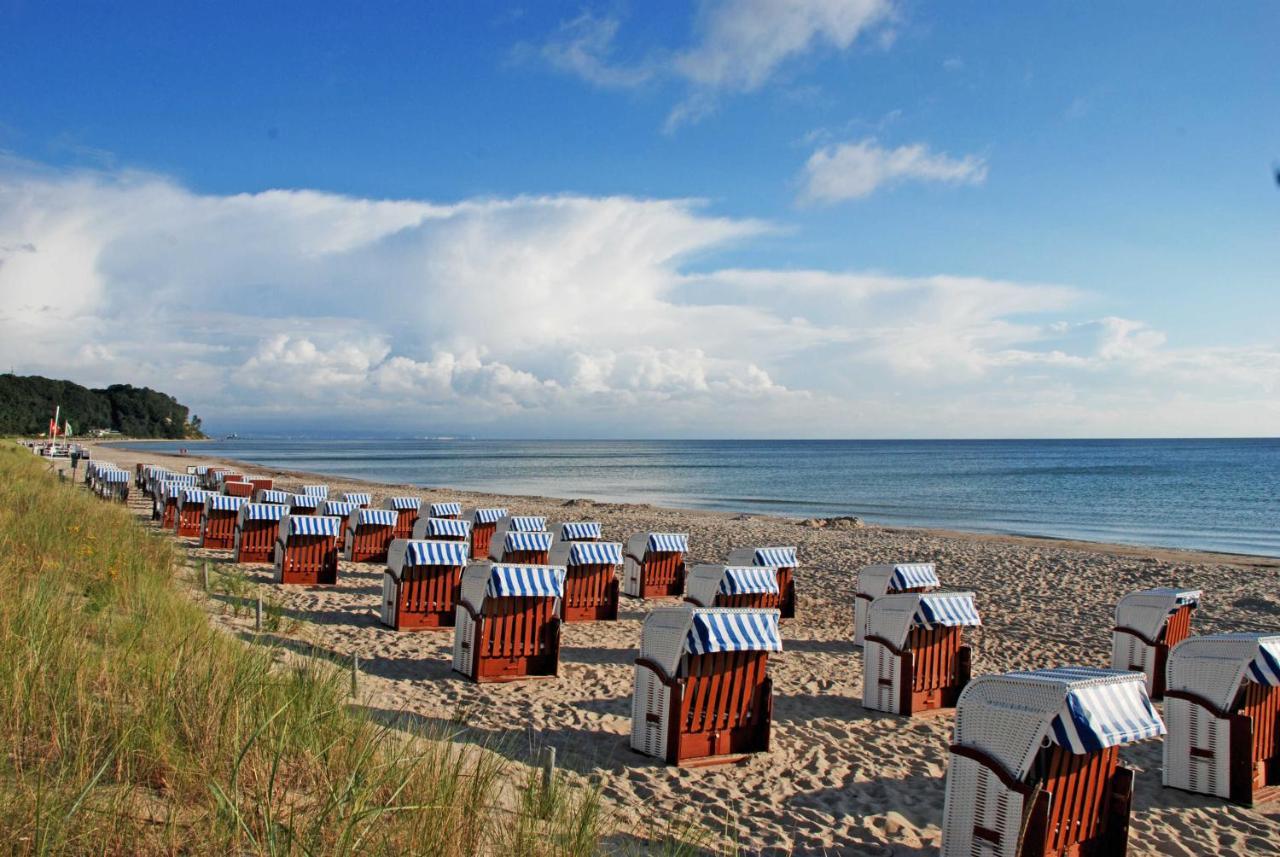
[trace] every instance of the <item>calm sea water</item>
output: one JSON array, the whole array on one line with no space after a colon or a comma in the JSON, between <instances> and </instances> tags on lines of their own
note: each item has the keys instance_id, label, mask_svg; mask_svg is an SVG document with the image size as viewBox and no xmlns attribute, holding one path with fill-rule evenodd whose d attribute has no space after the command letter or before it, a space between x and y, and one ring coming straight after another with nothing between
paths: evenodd
<instances>
[{"instance_id":1,"label":"calm sea water","mask_svg":"<svg viewBox=\"0 0 1280 857\"><path fill-rule=\"evenodd\" d=\"M1280 439L1223 440L953 441L667 441L267 440L241 439L199 444L199 452L284 468L315 471L368 480L487 491L798 516L856 515L877 523L1060 537L1280 556Z\"/></svg>"}]
</instances>

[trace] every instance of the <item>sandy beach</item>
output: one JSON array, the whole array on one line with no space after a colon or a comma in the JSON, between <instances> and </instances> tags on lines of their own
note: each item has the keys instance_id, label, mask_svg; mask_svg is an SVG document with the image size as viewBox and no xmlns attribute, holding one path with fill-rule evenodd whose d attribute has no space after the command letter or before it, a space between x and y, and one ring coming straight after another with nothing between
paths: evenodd
<instances>
[{"instance_id":1,"label":"sandy beach","mask_svg":"<svg viewBox=\"0 0 1280 857\"><path fill-rule=\"evenodd\" d=\"M451 672L452 631L397 633L378 623L382 568L343 562L336 587L275 587L268 566L232 566L225 552L186 547L193 564L205 559L262 586L294 622L276 641L297 651L312 646L344 659L358 654L362 670L360 703L385 722L411 718L465 725L465 738L497 746L519 764L536 759L539 747L550 744L570 777L597 780L611 812L612 843L621 846L693 823L749 853L842 854L934 854L939 844L951 713L908 719L866 711L861 707L862 655L852 642L852 608L857 569L872 562L933 561L946 588L975 590L985 627L970 630L975 674L1060 665L1108 666L1113 606L1119 597L1138 588L1172 585L1204 589L1204 603L1194 616L1195 633L1280 629L1279 559L837 523L824 525L792 519L375 484L203 458L196 443L185 457L95 445L94 456L131 470L139 460L179 469L192 464L232 463L240 472L275 477L279 488L324 481L335 492L363 489L379 500L395 493L509 508L513 513L602 522L606 539L618 541L644 529L690 533L690 562L722 560L733 547L770 544L799 546L798 617L783 623L784 651L769 660L775 687L773 749L742 764L695 770L672 768L628 749L632 673L643 617L657 603L624 598L619 622L564 625L560 676L556 680L479 686ZM1137 772L1130 845L1133 854L1280 853L1280 805L1249 809L1160 787L1159 740L1122 747L1122 761ZM233 631L244 631L249 621L214 598L210 618Z\"/></svg>"}]
</instances>

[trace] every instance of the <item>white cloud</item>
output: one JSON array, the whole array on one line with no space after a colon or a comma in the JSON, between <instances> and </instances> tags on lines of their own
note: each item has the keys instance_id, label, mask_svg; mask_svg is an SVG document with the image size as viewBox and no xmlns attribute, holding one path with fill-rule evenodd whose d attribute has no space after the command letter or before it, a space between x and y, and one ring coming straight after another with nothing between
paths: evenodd
<instances>
[{"instance_id":1,"label":"white cloud","mask_svg":"<svg viewBox=\"0 0 1280 857\"><path fill-rule=\"evenodd\" d=\"M919 143L884 149L872 137L858 141L826 146L815 151L807 161L803 171L800 201L808 203L829 203L866 197L881 187L911 181L953 184L982 184L987 177L987 163L981 158L971 155L958 158L931 151L925 144Z\"/></svg>"},{"instance_id":2,"label":"white cloud","mask_svg":"<svg viewBox=\"0 0 1280 857\"><path fill-rule=\"evenodd\" d=\"M455 204L357 199L305 190L222 196L195 193L162 176L122 172L57 172L10 160L0 163L0 366L98 384L124 381L166 389L194 407L214 430L288 425L330 429L374 425L408 431L573 435L930 435L1042 433L1173 434L1195 431L1212 412L1220 433L1275 431L1280 424L1280 349L1265 343L1180 348L1137 319L1071 317L1080 293L1060 285L940 275L915 278L865 272L690 267L770 229L767 223L714 216L696 201L574 196L471 200ZM1193 401L1182 419L1166 404Z\"/></svg>"},{"instance_id":3,"label":"white cloud","mask_svg":"<svg viewBox=\"0 0 1280 857\"><path fill-rule=\"evenodd\" d=\"M564 22L556 35L541 47L541 55L551 65L563 71L574 74L595 85L603 87L628 87L640 85L651 79L657 69L647 65L630 66L612 61L614 40L621 21L614 17L598 17L585 10L577 18Z\"/></svg>"}]
</instances>

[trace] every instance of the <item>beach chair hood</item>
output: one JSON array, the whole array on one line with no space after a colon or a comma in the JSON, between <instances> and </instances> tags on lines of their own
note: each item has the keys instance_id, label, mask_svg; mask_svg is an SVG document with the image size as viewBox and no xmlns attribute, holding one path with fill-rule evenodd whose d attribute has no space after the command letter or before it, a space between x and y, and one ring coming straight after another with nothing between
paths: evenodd
<instances>
[{"instance_id":1,"label":"beach chair hood","mask_svg":"<svg viewBox=\"0 0 1280 857\"><path fill-rule=\"evenodd\" d=\"M579 521L581 522L564 522L556 525L553 531L557 539L567 541L598 539L602 537L602 525L598 522Z\"/></svg>"},{"instance_id":2,"label":"beach chair hood","mask_svg":"<svg viewBox=\"0 0 1280 857\"><path fill-rule=\"evenodd\" d=\"M203 506L211 493L202 489L187 487L182 489L178 496L178 505L180 508L189 505L198 505Z\"/></svg>"},{"instance_id":3,"label":"beach chair hood","mask_svg":"<svg viewBox=\"0 0 1280 857\"><path fill-rule=\"evenodd\" d=\"M934 563L928 562L904 562L900 563L874 564L863 568L858 572L857 591L861 594L877 598L888 593L915 588L937 588L940 584Z\"/></svg>"},{"instance_id":4,"label":"beach chair hood","mask_svg":"<svg viewBox=\"0 0 1280 857\"><path fill-rule=\"evenodd\" d=\"M677 676L685 654L697 655L724 652L749 651L777 652L782 650L777 610L745 609L683 606L657 609L650 612L642 628L641 657L655 661L668 676Z\"/></svg>"},{"instance_id":5,"label":"beach chair hood","mask_svg":"<svg viewBox=\"0 0 1280 857\"><path fill-rule=\"evenodd\" d=\"M337 537L341 530L341 519L334 517L311 515L286 514L281 520L280 529L280 535L282 539L292 535L307 536L313 535Z\"/></svg>"},{"instance_id":6,"label":"beach chair hood","mask_svg":"<svg viewBox=\"0 0 1280 857\"><path fill-rule=\"evenodd\" d=\"M371 502L371 494L363 492L344 492L341 499L345 502L352 503L358 506L368 506Z\"/></svg>"},{"instance_id":7,"label":"beach chair hood","mask_svg":"<svg viewBox=\"0 0 1280 857\"><path fill-rule=\"evenodd\" d=\"M798 568L798 551L796 546L772 546L770 547L759 547L737 548L730 551L727 561L727 565L738 566L771 566L777 568Z\"/></svg>"},{"instance_id":8,"label":"beach chair hood","mask_svg":"<svg viewBox=\"0 0 1280 857\"><path fill-rule=\"evenodd\" d=\"M420 510L421 502L420 498L408 496L389 497L384 503L384 508L400 511L405 510Z\"/></svg>"},{"instance_id":9,"label":"beach chair hood","mask_svg":"<svg viewBox=\"0 0 1280 857\"><path fill-rule=\"evenodd\" d=\"M248 498L242 497L219 494L209 494L206 499L206 512L217 511L233 511L238 513L241 508L248 503Z\"/></svg>"},{"instance_id":10,"label":"beach chair hood","mask_svg":"<svg viewBox=\"0 0 1280 857\"><path fill-rule=\"evenodd\" d=\"M509 531L505 534L503 544L506 551L548 551L552 545L553 535L548 532Z\"/></svg>"},{"instance_id":11,"label":"beach chair hood","mask_svg":"<svg viewBox=\"0 0 1280 857\"><path fill-rule=\"evenodd\" d=\"M508 510L504 508L479 508L473 509L468 515L468 519L475 525L494 524L508 516Z\"/></svg>"},{"instance_id":12,"label":"beach chair hood","mask_svg":"<svg viewBox=\"0 0 1280 857\"><path fill-rule=\"evenodd\" d=\"M459 539L466 539L470 536L471 528L471 522L464 519L426 518L420 518L416 523L414 529L414 539L452 538Z\"/></svg>"},{"instance_id":13,"label":"beach chair hood","mask_svg":"<svg viewBox=\"0 0 1280 857\"><path fill-rule=\"evenodd\" d=\"M287 507L277 504L255 503L247 503L240 507L238 515L238 524L253 520L272 521L281 521L288 513Z\"/></svg>"},{"instance_id":14,"label":"beach chair hood","mask_svg":"<svg viewBox=\"0 0 1280 857\"><path fill-rule=\"evenodd\" d=\"M429 515L432 517L439 517L460 516L462 511L461 504L456 502L436 502L429 505Z\"/></svg>"},{"instance_id":15,"label":"beach chair hood","mask_svg":"<svg viewBox=\"0 0 1280 857\"><path fill-rule=\"evenodd\" d=\"M461 600L469 604L476 612L480 612L487 597L547 597L562 598L564 593L564 580L566 571L563 566L506 564L481 561L470 563L464 571L461 583Z\"/></svg>"},{"instance_id":16,"label":"beach chair hood","mask_svg":"<svg viewBox=\"0 0 1280 857\"><path fill-rule=\"evenodd\" d=\"M324 500L328 497L329 489L327 485L304 485L302 488L302 493L309 496L317 497Z\"/></svg>"},{"instance_id":17,"label":"beach chair hood","mask_svg":"<svg viewBox=\"0 0 1280 857\"><path fill-rule=\"evenodd\" d=\"M353 507L349 512L349 525L353 527L368 526L387 526L394 527L398 521L398 511L391 509L373 509Z\"/></svg>"},{"instance_id":18,"label":"beach chair hood","mask_svg":"<svg viewBox=\"0 0 1280 857\"><path fill-rule=\"evenodd\" d=\"M387 570L396 580L400 580L406 567L432 566L465 567L470 559L466 543L456 542L397 539L392 542L388 550Z\"/></svg>"},{"instance_id":19,"label":"beach chair hood","mask_svg":"<svg viewBox=\"0 0 1280 857\"><path fill-rule=\"evenodd\" d=\"M969 627L982 625L975 601L975 595L971 592L911 593L886 595L874 600L870 606L869 629L870 635L886 640L899 650L904 646L912 627Z\"/></svg>"},{"instance_id":20,"label":"beach chair hood","mask_svg":"<svg viewBox=\"0 0 1280 857\"><path fill-rule=\"evenodd\" d=\"M610 542L576 542L564 541L553 544L551 551L551 563L555 565L563 565L571 567L586 565L622 565L622 543Z\"/></svg>"},{"instance_id":21,"label":"beach chair hood","mask_svg":"<svg viewBox=\"0 0 1280 857\"><path fill-rule=\"evenodd\" d=\"M289 495L288 505L292 508L299 509L318 510L324 499L316 495L302 493Z\"/></svg>"},{"instance_id":22,"label":"beach chair hood","mask_svg":"<svg viewBox=\"0 0 1280 857\"><path fill-rule=\"evenodd\" d=\"M257 502L281 505L287 505L292 495L288 492L277 489L263 489L258 492L257 498Z\"/></svg>"},{"instance_id":23,"label":"beach chair hood","mask_svg":"<svg viewBox=\"0 0 1280 857\"><path fill-rule=\"evenodd\" d=\"M1168 690L1193 693L1209 701L1221 711L1232 711L1243 683L1250 682L1266 686L1280 686L1280 634L1248 633L1191 636L1171 649L1168 665Z\"/></svg>"},{"instance_id":24,"label":"beach chair hood","mask_svg":"<svg viewBox=\"0 0 1280 857\"><path fill-rule=\"evenodd\" d=\"M1186 605L1198 606L1203 593L1199 590L1166 587L1144 590L1124 596L1117 604L1115 612L1115 622L1117 626L1134 630L1149 640L1154 640L1171 613Z\"/></svg>"},{"instance_id":25,"label":"beach chair hood","mask_svg":"<svg viewBox=\"0 0 1280 857\"><path fill-rule=\"evenodd\" d=\"M351 515L356 508L356 504L345 501L326 500L319 506L320 514L327 516L339 517L344 519Z\"/></svg>"}]
</instances>

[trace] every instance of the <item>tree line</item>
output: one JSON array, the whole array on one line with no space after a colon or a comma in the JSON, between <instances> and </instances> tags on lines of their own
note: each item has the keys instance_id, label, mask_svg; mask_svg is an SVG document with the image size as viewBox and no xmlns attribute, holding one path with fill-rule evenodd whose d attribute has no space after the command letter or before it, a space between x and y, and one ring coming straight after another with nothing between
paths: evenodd
<instances>
[{"instance_id":1,"label":"tree line","mask_svg":"<svg viewBox=\"0 0 1280 857\"><path fill-rule=\"evenodd\" d=\"M132 437L183 439L202 436L199 417L189 417L189 409L171 396L149 388L120 384L111 385L103 389L90 389L70 381L2 373L0 377L0 434L32 435L46 432L56 406L61 406L62 417L71 421L75 436L84 436L96 430L113 430Z\"/></svg>"}]
</instances>

